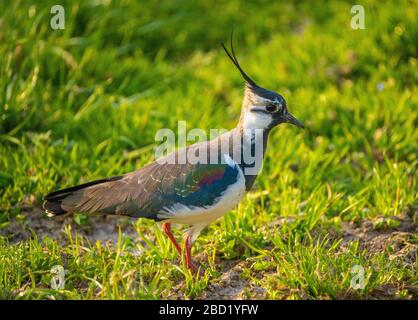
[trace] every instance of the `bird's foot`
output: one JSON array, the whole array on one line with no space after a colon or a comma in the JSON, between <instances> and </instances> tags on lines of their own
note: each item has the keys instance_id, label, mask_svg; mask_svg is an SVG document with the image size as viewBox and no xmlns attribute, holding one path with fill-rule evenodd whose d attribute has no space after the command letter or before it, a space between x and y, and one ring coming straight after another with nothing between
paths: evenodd
<instances>
[{"instance_id":1,"label":"bird's foot","mask_svg":"<svg viewBox=\"0 0 418 320\"><path fill-rule=\"evenodd\" d=\"M196 274L200 274L198 275L203 276L205 272L205 271L204 267L200 264L196 264L191 261L190 262L186 264L187 268L193 273Z\"/></svg>"}]
</instances>

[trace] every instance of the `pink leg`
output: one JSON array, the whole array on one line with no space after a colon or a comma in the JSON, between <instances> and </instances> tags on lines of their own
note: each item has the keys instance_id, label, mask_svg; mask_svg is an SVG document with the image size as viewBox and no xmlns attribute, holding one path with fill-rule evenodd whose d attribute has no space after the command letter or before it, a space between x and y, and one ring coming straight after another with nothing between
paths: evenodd
<instances>
[{"instance_id":1,"label":"pink leg","mask_svg":"<svg viewBox=\"0 0 418 320\"><path fill-rule=\"evenodd\" d=\"M184 241L185 252L185 256L186 264L187 268L195 272L196 272L198 268L193 264L191 256L191 247L192 249L191 235L187 235Z\"/></svg>"},{"instance_id":2,"label":"pink leg","mask_svg":"<svg viewBox=\"0 0 418 320\"><path fill-rule=\"evenodd\" d=\"M170 240L173 244L175 248L180 256L182 255L182 251L180 246L174 237L171 231L171 224L167 222L165 223L163 223L162 228L163 230L166 234Z\"/></svg>"}]
</instances>

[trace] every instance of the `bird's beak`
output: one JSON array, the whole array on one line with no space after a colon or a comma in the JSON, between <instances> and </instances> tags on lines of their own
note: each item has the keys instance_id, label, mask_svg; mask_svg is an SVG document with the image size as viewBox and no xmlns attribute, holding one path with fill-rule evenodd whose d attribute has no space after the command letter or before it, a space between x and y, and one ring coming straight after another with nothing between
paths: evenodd
<instances>
[{"instance_id":1,"label":"bird's beak","mask_svg":"<svg viewBox=\"0 0 418 320\"><path fill-rule=\"evenodd\" d=\"M287 115L285 117L285 122L292 124L300 128L304 129L304 127L301 122L292 115L293 114L287 113Z\"/></svg>"}]
</instances>

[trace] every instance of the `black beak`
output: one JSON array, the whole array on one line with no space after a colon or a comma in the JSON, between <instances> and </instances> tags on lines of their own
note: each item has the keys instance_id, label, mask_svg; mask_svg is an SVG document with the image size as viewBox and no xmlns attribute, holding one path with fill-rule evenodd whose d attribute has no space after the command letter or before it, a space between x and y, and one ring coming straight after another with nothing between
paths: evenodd
<instances>
[{"instance_id":1,"label":"black beak","mask_svg":"<svg viewBox=\"0 0 418 320\"><path fill-rule=\"evenodd\" d=\"M293 114L288 113L283 117L285 118L285 122L292 124L300 128L304 129L304 127L301 122L292 115Z\"/></svg>"}]
</instances>

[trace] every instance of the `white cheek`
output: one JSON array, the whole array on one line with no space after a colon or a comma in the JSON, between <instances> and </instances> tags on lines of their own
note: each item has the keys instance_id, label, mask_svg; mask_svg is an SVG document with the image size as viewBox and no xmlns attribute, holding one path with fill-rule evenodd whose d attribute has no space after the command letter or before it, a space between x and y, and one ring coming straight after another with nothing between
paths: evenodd
<instances>
[{"instance_id":1,"label":"white cheek","mask_svg":"<svg viewBox=\"0 0 418 320\"><path fill-rule=\"evenodd\" d=\"M258 112L248 112L244 115L243 124L244 128L247 129L264 129L268 127L272 121L272 119L271 115Z\"/></svg>"}]
</instances>

